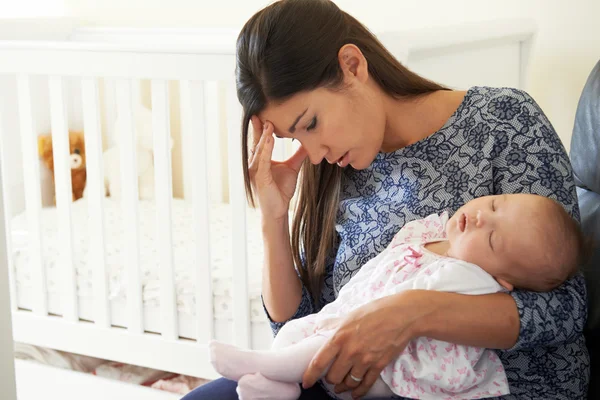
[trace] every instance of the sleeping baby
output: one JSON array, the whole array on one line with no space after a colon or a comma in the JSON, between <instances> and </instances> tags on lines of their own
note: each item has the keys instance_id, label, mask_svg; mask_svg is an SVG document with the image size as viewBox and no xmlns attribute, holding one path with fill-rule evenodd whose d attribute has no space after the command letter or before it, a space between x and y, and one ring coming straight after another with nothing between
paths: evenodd
<instances>
[{"instance_id":1,"label":"sleeping baby","mask_svg":"<svg viewBox=\"0 0 600 400\"><path fill-rule=\"evenodd\" d=\"M548 198L529 194L507 194L477 198L463 205L450 219L446 212L407 223L394 237L385 250L366 263L340 291L337 299L314 314L288 322L281 330L268 351L249 351L216 341L210 343L211 360L216 370L224 377L238 381L248 374L259 374L266 379L256 381L263 387L256 387L256 393L269 393L269 384L274 381L290 383L290 393L280 393L283 399L299 398L302 377L313 356L335 331L333 322L368 302L406 290L417 289L444 291L472 295L509 291L516 288L534 291L550 291L574 275L580 264L581 232L578 225L558 203ZM474 399L510 394L503 365L493 350L453 344L423 337L412 340L402 353L381 372L380 377L365 397L400 396L417 399ZM338 398L350 398L348 392Z\"/></svg>"}]
</instances>

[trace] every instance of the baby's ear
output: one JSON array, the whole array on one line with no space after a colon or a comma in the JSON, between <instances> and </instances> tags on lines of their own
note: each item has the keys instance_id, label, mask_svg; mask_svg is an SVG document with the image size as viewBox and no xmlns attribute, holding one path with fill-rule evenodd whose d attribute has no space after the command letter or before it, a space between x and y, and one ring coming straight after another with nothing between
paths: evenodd
<instances>
[{"instance_id":1,"label":"baby's ear","mask_svg":"<svg viewBox=\"0 0 600 400\"><path fill-rule=\"evenodd\" d=\"M512 291L514 288L514 286L510 283L501 278L498 278L496 279L499 284L504 287L509 291Z\"/></svg>"}]
</instances>

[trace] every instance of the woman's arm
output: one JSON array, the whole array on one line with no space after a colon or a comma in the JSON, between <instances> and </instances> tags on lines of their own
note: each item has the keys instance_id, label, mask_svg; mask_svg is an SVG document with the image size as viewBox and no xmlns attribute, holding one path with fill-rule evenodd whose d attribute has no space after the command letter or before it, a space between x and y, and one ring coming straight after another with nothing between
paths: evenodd
<instances>
[{"instance_id":1,"label":"woman's arm","mask_svg":"<svg viewBox=\"0 0 600 400\"><path fill-rule=\"evenodd\" d=\"M513 347L517 341L520 329L519 312L514 300L509 294L499 293L475 296L444 292L414 290L411 299L416 307L422 307L428 311L423 318L416 320L412 328L411 337L427 337L452 343L485 348L498 349L507 349ZM405 308L404 299L400 297L395 299L397 308Z\"/></svg>"},{"instance_id":2,"label":"woman's arm","mask_svg":"<svg viewBox=\"0 0 600 400\"><path fill-rule=\"evenodd\" d=\"M301 281L298 271L294 265L291 250L288 221L277 221L263 220L263 233L265 261L263 267L263 278L262 295L264 310L270 322L273 333L277 335L279 331L288 321L303 317L318 311L308 290ZM333 265L338 246L337 241L330 252L327 262L323 284L324 290L328 291L326 295L321 291L321 307L333 298L331 285L327 283L332 281ZM306 268L306 265L302 265L298 268ZM301 253L301 259L304 259Z\"/></svg>"},{"instance_id":3,"label":"woman's arm","mask_svg":"<svg viewBox=\"0 0 600 400\"><path fill-rule=\"evenodd\" d=\"M268 121L263 123L254 115L252 119L253 131L253 144L248 162L248 175L254 194L262 213L262 226L265 258L263 268L262 300L265 312L270 320L275 335L287 320L305 315L311 312L313 307L307 291L302 286L293 262L290 240L288 215L290 200L294 194L300 167L308 155L302 146L285 162L276 162L272 160L274 144L274 126Z\"/></svg>"},{"instance_id":4,"label":"woman's arm","mask_svg":"<svg viewBox=\"0 0 600 400\"><path fill-rule=\"evenodd\" d=\"M263 219L262 227L264 248L264 262L262 284L262 291L263 301L270 317L275 322L282 322L288 320L297 310L302 297L302 284L294 268L291 250L288 218L272 221Z\"/></svg>"},{"instance_id":5,"label":"woman's arm","mask_svg":"<svg viewBox=\"0 0 600 400\"><path fill-rule=\"evenodd\" d=\"M587 316L587 302L585 281L583 275L580 273L560 287L551 292L545 293L522 291L517 290L511 293L512 297L516 303L518 309L520 321L520 331L518 341L510 350L534 348L545 346L555 346L573 341L582 335Z\"/></svg>"},{"instance_id":6,"label":"woman's arm","mask_svg":"<svg viewBox=\"0 0 600 400\"><path fill-rule=\"evenodd\" d=\"M272 220L264 219L262 224L264 245L264 259L262 285L262 297L264 309L271 323L271 327L275 336L287 321L305 316L314 311L314 307L310 294L302 283L294 266L291 249L288 218L281 220Z\"/></svg>"}]
</instances>

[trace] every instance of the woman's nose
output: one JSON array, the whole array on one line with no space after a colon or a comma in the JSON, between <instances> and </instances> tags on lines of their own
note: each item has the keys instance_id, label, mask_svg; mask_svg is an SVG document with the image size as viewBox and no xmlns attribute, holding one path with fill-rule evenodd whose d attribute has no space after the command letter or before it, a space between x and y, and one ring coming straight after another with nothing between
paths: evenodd
<instances>
[{"instance_id":1,"label":"woman's nose","mask_svg":"<svg viewBox=\"0 0 600 400\"><path fill-rule=\"evenodd\" d=\"M320 153L312 151L311 151L307 149L307 151L310 161L313 165L317 165L321 163L324 158L324 156L325 152L320 152Z\"/></svg>"},{"instance_id":2,"label":"woman's nose","mask_svg":"<svg viewBox=\"0 0 600 400\"><path fill-rule=\"evenodd\" d=\"M306 140L302 142L302 146L304 147L308 154L308 156L312 164L316 165L321 163L328 151L327 148L323 146L319 143L315 141Z\"/></svg>"}]
</instances>

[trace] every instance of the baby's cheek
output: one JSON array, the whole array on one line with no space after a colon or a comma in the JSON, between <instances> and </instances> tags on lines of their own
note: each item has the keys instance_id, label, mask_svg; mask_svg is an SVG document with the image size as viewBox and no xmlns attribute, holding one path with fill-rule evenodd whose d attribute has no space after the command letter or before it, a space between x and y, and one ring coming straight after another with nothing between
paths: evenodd
<instances>
[{"instance_id":1,"label":"baby's cheek","mask_svg":"<svg viewBox=\"0 0 600 400\"><path fill-rule=\"evenodd\" d=\"M475 241L465 238L457 242L454 251L454 257L464 261L470 262L476 264L480 262L483 257L483 252L480 245L478 245Z\"/></svg>"}]
</instances>

